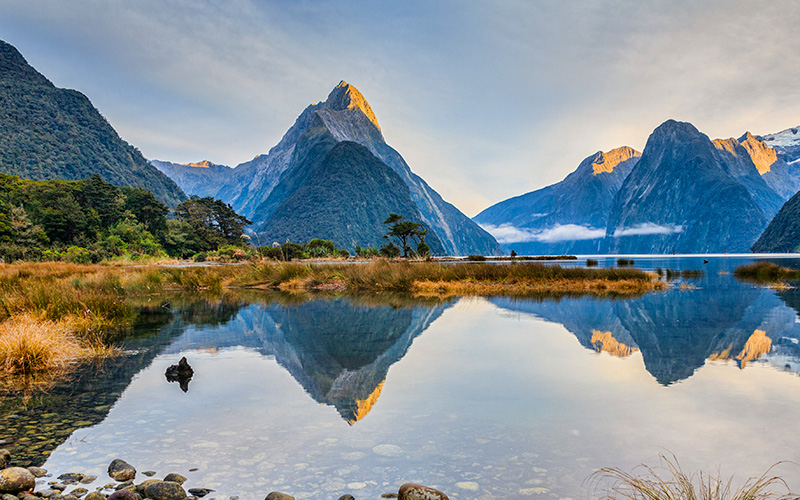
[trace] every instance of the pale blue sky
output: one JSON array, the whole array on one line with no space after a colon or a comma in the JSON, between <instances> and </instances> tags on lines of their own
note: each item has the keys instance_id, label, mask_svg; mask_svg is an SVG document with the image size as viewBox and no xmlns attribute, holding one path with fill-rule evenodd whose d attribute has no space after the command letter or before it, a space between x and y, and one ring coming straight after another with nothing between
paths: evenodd
<instances>
[{"instance_id":1,"label":"pale blue sky","mask_svg":"<svg viewBox=\"0 0 800 500\"><path fill-rule=\"evenodd\" d=\"M387 140L432 187L470 216L498 201L557 182L593 152L628 145L641 151L651 130L668 118L689 121L713 138L737 136L748 130L761 135L800 125L800 3L792 1L473 1L347 1L29 0L0 0L0 38L16 46L31 64L60 87L75 88L86 94L123 137L150 158L182 162L206 160L233 166L270 150L306 105L322 100L342 78L359 88L373 107Z\"/></svg>"}]
</instances>

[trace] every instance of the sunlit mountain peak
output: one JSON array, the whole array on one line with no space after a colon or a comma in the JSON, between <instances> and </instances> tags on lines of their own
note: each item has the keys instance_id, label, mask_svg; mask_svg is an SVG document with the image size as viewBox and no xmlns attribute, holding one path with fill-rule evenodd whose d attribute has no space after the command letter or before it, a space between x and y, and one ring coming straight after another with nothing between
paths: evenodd
<instances>
[{"instance_id":1,"label":"sunlit mountain peak","mask_svg":"<svg viewBox=\"0 0 800 500\"><path fill-rule=\"evenodd\" d=\"M352 415L348 419L346 416L346 421L351 425L365 417L370 412L380 396L384 382L383 380L367 398L355 401L355 407Z\"/></svg>"},{"instance_id":2,"label":"sunlit mountain peak","mask_svg":"<svg viewBox=\"0 0 800 500\"><path fill-rule=\"evenodd\" d=\"M613 356L620 357L626 357L639 350L637 347L629 346L615 339L611 331L606 331L592 330L592 334L591 343L597 353L605 352Z\"/></svg>"},{"instance_id":3,"label":"sunlit mountain peak","mask_svg":"<svg viewBox=\"0 0 800 500\"><path fill-rule=\"evenodd\" d=\"M359 90L345 81L343 79L331 92L326 100L323 104L323 108L335 110L359 110L380 130L377 119L371 107Z\"/></svg>"},{"instance_id":4,"label":"sunlit mountain peak","mask_svg":"<svg viewBox=\"0 0 800 500\"><path fill-rule=\"evenodd\" d=\"M595 156L591 164L593 170L593 174L596 175L603 173L611 173L617 165L634 157L641 156L641 153L627 146L623 146L606 152L599 151Z\"/></svg>"}]
</instances>

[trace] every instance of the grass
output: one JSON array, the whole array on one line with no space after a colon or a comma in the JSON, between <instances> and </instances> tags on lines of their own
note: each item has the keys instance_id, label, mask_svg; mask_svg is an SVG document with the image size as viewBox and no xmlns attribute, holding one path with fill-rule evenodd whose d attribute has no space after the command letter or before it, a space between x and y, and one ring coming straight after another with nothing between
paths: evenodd
<instances>
[{"instance_id":1,"label":"grass","mask_svg":"<svg viewBox=\"0 0 800 500\"><path fill-rule=\"evenodd\" d=\"M238 265L190 267L85 265L57 262L0 265L0 372L24 377L59 373L69 366L82 360L115 354L114 343L148 307L160 307L164 292L220 294L227 288L263 288L287 291L306 296L310 293L345 294L350 296L398 294L432 301L465 295L532 297L575 295L636 295L666 286L653 276L637 269L604 269L568 268L528 262L503 265L483 263L396 262L380 259L374 262L354 264L324 264L263 262Z\"/></svg>"},{"instance_id":2,"label":"grass","mask_svg":"<svg viewBox=\"0 0 800 500\"><path fill-rule=\"evenodd\" d=\"M738 279L744 281L761 284L768 283L775 283L794 280L800 280L800 270L786 268L778 265L772 262L764 261L755 262L755 263L739 266L734 271L734 276Z\"/></svg>"},{"instance_id":3,"label":"grass","mask_svg":"<svg viewBox=\"0 0 800 500\"><path fill-rule=\"evenodd\" d=\"M715 475L703 473L687 474L683 470L675 457L669 457L660 454L661 465L657 468L642 464L643 474L628 473L618 468L602 468L591 477L596 482L605 479L612 481L612 485L600 499L605 500L752 500L795 499L800 498L790 493L784 480L771 474L776 464L771 467L761 476L748 478L742 486L733 490L733 478L724 481L719 472ZM784 490L786 493L779 493L775 490Z\"/></svg>"}]
</instances>

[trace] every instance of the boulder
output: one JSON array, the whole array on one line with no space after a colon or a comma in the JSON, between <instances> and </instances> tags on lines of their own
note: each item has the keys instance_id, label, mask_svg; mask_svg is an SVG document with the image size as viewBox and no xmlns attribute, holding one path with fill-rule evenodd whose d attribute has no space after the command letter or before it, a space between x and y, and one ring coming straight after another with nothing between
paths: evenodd
<instances>
[{"instance_id":1,"label":"boulder","mask_svg":"<svg viewBox=\"0 0 800 500\"><path fill-rule=\"evenodd\" d=\"M161 481L157 479L148 479L136 486L136 492L137 492L142 496L146 495L145 494L146 488L151 484L153 484Z\"/></svg>"},{"instance_id":2,"label":"boulder","mask_svg":"<svg viewBox=\"0 0 800 500\"><path fill-rule=\"evenodd\" d=\"M186 492L179 483L168 481L157 481L146 486L145 491L145 497L154 500L183 500L187 496Z\"/></svg>"},{"instance_id":3,"label":"boulder","mask_svg":"<svg viewBox=\"0 0 800 500\"><path fill-rule=\"evenodd\" d=\"M295 498L289 495L280 492L274 491L273 491L266 496L265 500L295 500Z\"/></svg>"},{"instance_id":4,"label":"boulder","mask_svg":"<svg viewBox=\"0 0 800 500\"><path fill-rule=\"evenodd\" d=\"M114 492L106 500L141 500L142 497L134 491L126 489L122 489ZM88 496L83 500L89 500Z\"/></svg>"},{"instance_id":5,"label":"boulder","mask_svg":"<svg viewBox=\"0 0 800 500\"><path fill-rule=\"evenodd\" d=\"M179 474L175 473L170 473L165 476L164 481L168 481L175 482L182 484L187 480L187 478Z\"/></svg>"},{"instance_id":6,"label":"boulder","mask_svg":"<svg viewBox=\"0 0 800 500\"><path fill-rule=\"evenodd\" d=\"M399 488L398 495L398 500L449 500L448 496L442 492L433 488L413 483L406 483Z\"/></svg>"},{"instance_id":7,"label":"boulder","mask_svg":"<svg viewBox=\"0 0 800 500\"><path fill-rule=\"evenodd\" d=\"M109 476L117 481L126 481L134 479L136 474L136 471L134 467L123 460L119 459L114 459L108 467L108 472Z\"/></svg>"},{"instance_id":8,"label":"boulder","mask_svg":"<svg viewBox=\"0 0 800 500\"><path fill-rule=\"evenodd\" d=\"M10 467L0 471L0 493L5 493L16 494L23 491L32 490L35 486L35 478L33 474L25 468L17 467Z\"/></svg>"}]
</instances>

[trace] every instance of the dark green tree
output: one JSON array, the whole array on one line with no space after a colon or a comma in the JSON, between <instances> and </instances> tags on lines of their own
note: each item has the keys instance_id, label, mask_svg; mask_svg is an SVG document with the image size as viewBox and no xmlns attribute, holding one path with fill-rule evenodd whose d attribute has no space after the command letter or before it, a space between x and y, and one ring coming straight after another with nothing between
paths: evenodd
<instances>
[{"instance_id":1,"label":"dark green tree","mask_svg":"<svg viewBox=\"0 0 800 500\"><path fill-rule=\"evenodd\" d=\"M419 251L420 244L424 245L421 249L429 253L430 249L424 241L427 230L422 224L417 223L407 220L403 216L393 213L383 222L390 225L387 234L387 238L393 238L398 242L404 258L415 254L411 244L415 243Z\"/></svg>"},{"instance_id":2,"label":"dark green tree","mask_svg":"<svg viewBox=\"0 0 800 500\"><path fill-rule=\"evenodd\" d=\"M122 191L125 197L124 209L129 212L154 236L163 243L167 234L167 215L169 212L169 207L157 199L152 192L140 187L123 187Z\"/></svg>"},{"instance_id":3,"label":"dark green tree","mask_svg":"<svg viewBox=\"0 0 800 500\"><path fill-rule=\"evenodd\" d=\"M193 196L188 200L176 206L175 215L185 224L181 227L186 233L184 239L187 249L194 252L213 251L223 245L244 245L243 232L245 226L252 223L245 217L237 214L230 205L220 200L216 200L211 197L202 197Z\"/></svg>"}]
</instances>

